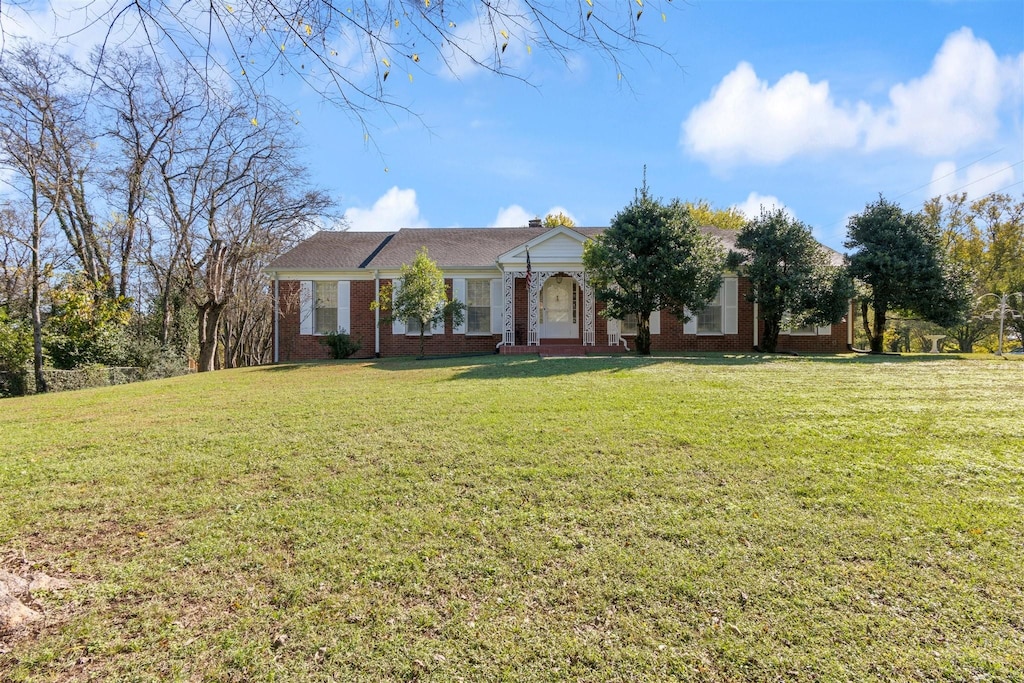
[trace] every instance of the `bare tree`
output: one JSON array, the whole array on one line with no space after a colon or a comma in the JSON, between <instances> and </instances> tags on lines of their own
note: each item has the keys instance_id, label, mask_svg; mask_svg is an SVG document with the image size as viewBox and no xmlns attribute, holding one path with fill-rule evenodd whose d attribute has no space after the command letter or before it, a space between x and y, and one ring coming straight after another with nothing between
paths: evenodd
<instances>
[{"instance_id":1,"label":"bare tree","mask_svg":"<svg viewBox=\"0 0 1024 683\"><path fill-rule=\"evenodd\" d=\"M10 206L0 207L0 308L4 307L23 310L27 310L29 298L31 250L25 243L24 237L31 234L23 215Z\"/></svg>"},{"instance_id":2,"label":"bare tree","mask_svg":"<svg viewBox=\"0 0 1024 683\"><path fill-rule=\"evenodd\" d=\"M625 50L662 51L640 30L649 21L666 21L675 7L671 0L589 0L577 4L543 0L370 0L342 5L325 0L240 0L229 3L172 3L165 0L97 0L68 11L65 21L82 29L99 27L105 29L104 47L128 40L148 46L155 56L183 62L208 82L233 81L258 106L267 101L265 87L282 76L295 77L355 117L366 127L364 114L372 106L404 107L388 92L387 81L391 72L407 75L449 72L459 77L474 69L525 80L530 69L529 56L536 51L567 61L570 55L586 50L604 56L621 76L620 56ZM28 0L14 0L7 9L30 7Z\"/></svg>"},{"instance_id":3,"label":"bare tree","mask_svg":"<svg viewBox=\"0 0 1024 683\"><path fill-rule=\"evenodd\" d=\"M96 54L93 61L99 87L97 102L107 115L102 118L108 122L104 134L116 143L115 161L109 170L106 186L108 201L114 209L111 243L112 258L117 260L117 292L121 297L127 295L132 272L133 260L137 255L140 226L146 222L147 198L151 196L155 176L152 166L159 146L172 136L178 123L202 106L201 100L195 97L190 84L168 76L155 60L138 51L118 50L107 54L101 61Z\"/></svg>"},{"instance_id":4,"label":"bare tree","mask_svg":"<svg viewBox=\"0 0 1024 683\"><path fill-rule=\"evenodd\" d=\"M46 391L46 382L43 374L41 293L43 285L43 271L41 255L44 232L47 221L57 210L53 202L53 186L59 181L52 176L53 162L52 134L64 103L58 90L59 60L24 45L0 64L0 164L11 171L14 185L29 201L29 217L26 234L18 240L29 252L28 284L29 290L29 305L33 331L33 366L37 391Z\"/></svg>"},{"instance_id":5,"label":"bare tree","mask_svg":"<svg viewBox=\"0 0 1024 683\"><path fill-rule=\"evenodd\" d=\"M284 154L279 157L279 163L267 163L258 171L255 182L246 189L244 201L247 226L243 232L254 237L247 259L239 263L234 278L236 294L224 312L223 346L225 368L260 364L272 361L273 327L273 300L270 284L262 270L273 257L287 250L317 226L317 221L327 217L333 202L323 191L305 188L306 169L297 165Z\"/></svg>"},{"instance_id":6,"label":"bare tree","mask_svg":"<svg viewBox=\"0 0 1024 683\"><path fill-rule=\"evenodd\" d=\"M266 261L260 260L242 264L237 275L234 296L224 312L221 338L224 358L223 367L230 368L265 364L272 361L273 347L273 301L270 289L270 283L261 271Z\"/></svg>"},{"instance_id":7,"label":"bare tree","mask_svg":"<svg viewBox=\"0 0 1024 683\"><path fill-rule=\"evenodd\" d=\"M51 46L21 42L6 55L0 70L0 83L7 110L21 110L23 131L26 115L32 119L33 171L27 171L26 158L19 162L22 175L33 178L34 190L47 204L82 272L96 286L113 292L107 239L97 227L89 197L95 170L93 163L98 149L97 141L88 129L83 101L76 93L72 83L74 76L71 63ZM22 132L21 143L28 143L27 132Z\"/></svg>"},{"instance_id":8,"label":"bare tree","mask_svg":"<svg viewBox=\"0 0 1024 683\"><path fill-rule=\"evenodd\" d=\"M199 365L201 372L215 369L224 312L235 294L239 280L281 251L283 245L306 233L332 203L324 193L305 189L307 173L293 159L295 144L277 117L257 126L244 112L242 107L208 99L205 108L196 110L197 116L182 120L176 127L176 135L159 145L155 156L160 175L164 249L160 272L167 293L175 276L184 276L181 282L198 313Z\"/></svg>"}]
</instances>

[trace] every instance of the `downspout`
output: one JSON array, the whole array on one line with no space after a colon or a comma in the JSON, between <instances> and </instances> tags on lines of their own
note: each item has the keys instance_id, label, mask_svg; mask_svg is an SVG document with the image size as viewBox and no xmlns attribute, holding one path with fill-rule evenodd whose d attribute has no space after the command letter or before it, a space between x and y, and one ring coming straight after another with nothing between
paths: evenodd
<instances>
[{"instance_id":1,"label":"downspout","mask_svg":"<svg viewBox=\"0 0 1024 683\"><path fill-rule=\"evenodd\" d=\"M380 307L375 305L374 309L375 317L375 322L374 326L375 332L375 357L380 359ZM379 270L374 269L374 276L375 290L374 301L379 302L380 288Z\"/></svg>"},{"instance_id":2,"label":"downspout","mask_svg":"<svg viewBox=\"0 0 1024 683\"><path fill-rule=\"evenodd\" d=\"M275 271L274 276L274 340L273 361L275 364L279 362L279 280L279 273Z\"/></svg>"},{"instance_id":3,"label":"downspout","mask_svg":"<svg viewBox=\"0 0 1024 683\"><path fill-rule=\"evenodd\" d=\"M758 303L754 301L753 306L753 348L755 351L759 350L759 316Z\"/></svg>"},{"instance_id":4,"label":"downspout","mask_svg":"<svg viewBox=\"0 0 1024 683\"><path fill-rule=\"evenodd\" d=\"M854 346L855 302L852 298L849 303L849 310L847 318L847 332L848 342L847 344L848 350L854 350Z\"/></svg>"}]
</instances>

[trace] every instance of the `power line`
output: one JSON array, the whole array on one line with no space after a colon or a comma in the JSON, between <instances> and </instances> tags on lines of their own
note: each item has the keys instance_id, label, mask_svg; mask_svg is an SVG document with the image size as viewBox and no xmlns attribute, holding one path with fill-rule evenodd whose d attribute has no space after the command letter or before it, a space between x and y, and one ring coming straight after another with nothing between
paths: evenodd
<instances>
[{"instance_id":1,"label":"power line","mask_svg":"<svg viewBox=\"0 0 1024 683\"><path fill-rule=\"evenodd\" d=\"M1024 164L1024 160L1017 161L1019 162L1002 167L996 171L980 178L974 180L945 194L951 194L962 190L972 185L987 179L1004 171ZM1000 188L975 199L975 201L997 194L1001 193L1015 186L1024 184L1024 177ZM923 207L930 199L930 198L917 204L914 208L919 209ZM844 226L844 222L840 221L833 229L833 232ZM910 191L913 192L928 186L925 185ZM939 180L953 174L951 173L936 179ZM976 162L973 162L962 168L966 168ZM902 197L910 193L905 193L896 198ZM982 160L991 154L978 160Z\"/></svg>"},{"instance_id":2,"label":"power line","mask_svg":"<svg viewBox=\"0 0 1024 683\"><path fill-rule=\"evenodd\" d=\"M947 196L965 189L970 186L1003 172L1007 169L1012 169L1017 166L1024 164L1024 159L1013 164L1001 168L987 175L965 184L949 192L945 193ZM1024 183L1024 179L1017 180L997 190L987 193L981 197L976 198L976 200L1000 193L1005 190L1020 184ZM929 200L925 200L917 205L917 207L923 207Z\"/></svg>"},{"instance_id":3,"label":"power line","mask_svg":"<svg viewBox=\"0 0 1024 683\"><path fill-rule=\"evenodd\" d=\"M894 198L893 201L897 200L907 195L927 187L935 182L956 174L961 171L966 169L990 157L1003 151L1006 147L1002 147L986 155L948 173L938 178L933 178L932 180L925 184L903 193Z\"/></svg>"}]
</instances>

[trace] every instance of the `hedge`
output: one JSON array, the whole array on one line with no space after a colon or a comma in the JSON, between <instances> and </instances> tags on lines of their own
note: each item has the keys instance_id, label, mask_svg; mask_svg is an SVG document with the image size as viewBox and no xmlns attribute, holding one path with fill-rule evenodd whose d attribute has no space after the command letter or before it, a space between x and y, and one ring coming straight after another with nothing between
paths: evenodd
<instances>
[{"instance_id":1,"label":"hedge","mask_svg":"<svg viewBox=\"0 0 1024 683\"><path fill-rule=\"evenodd\" d=\"M96 365L72 370L61 370L45 367L43 371L48 391L53 392L116 385L140 381L144 379L143 369L136 367L108 367ZM7 371L0 372L0 397L22 396L35 393L35 380L33 372L29 369L15 372Z\"/></svg>"}]
</instances>

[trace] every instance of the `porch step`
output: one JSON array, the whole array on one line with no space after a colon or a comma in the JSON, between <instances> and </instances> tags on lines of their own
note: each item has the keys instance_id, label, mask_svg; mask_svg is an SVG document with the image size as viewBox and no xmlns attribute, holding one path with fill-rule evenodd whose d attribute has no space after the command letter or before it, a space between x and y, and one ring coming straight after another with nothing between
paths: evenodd
<instances>
[{"instance_id":1,"label":"porch step","mask_svg":"<svg viewBox=\"0 0 1024 683\"><path fill-rule=\"evenodd\" d=\"M542 357L565 357L582 356L595 354L600 355L624 353L627 351L621 346L616 347L610 346L591 346L564 344L543 344L539 345L524 345L504 346L500 347L500 353L504 355L521 355L536 354Z\"/></svg>"}]
</instances>

